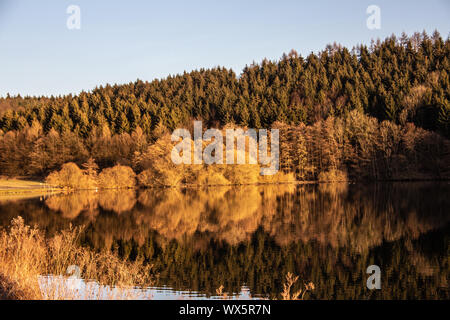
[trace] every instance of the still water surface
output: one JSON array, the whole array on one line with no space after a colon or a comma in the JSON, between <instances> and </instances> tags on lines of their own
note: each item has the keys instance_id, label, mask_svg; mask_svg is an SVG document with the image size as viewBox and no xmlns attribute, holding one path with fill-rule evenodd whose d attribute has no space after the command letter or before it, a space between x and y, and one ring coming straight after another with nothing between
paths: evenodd
<instances>
[{"instance_id":1,"label":"still water surface","mask_svg":"<svg viewBox=\"0 0 450 320\"><path fill-rule=\"evenodd\" d=\"M155 299L193 299L214 297L217 288L223 285L229 296L236 298L270 298L279 297L286 273L291 271L305 281L312 281L316 289L307 297L313 299L448 299L450 239L450 183L424 183L286 185L173 189L162 189L83 192L30 199L0 202L0 226L7 226L15 216L22 216L28 224L40 226L49 234L72 225L86 225L81 242L96 249L117 247L122 256L133 259L139 255L152 262L160 275L156 287L145 289ZM381 268L381 290L368 290L366 268L374 264Z\"/></svg>"}]
</instances>

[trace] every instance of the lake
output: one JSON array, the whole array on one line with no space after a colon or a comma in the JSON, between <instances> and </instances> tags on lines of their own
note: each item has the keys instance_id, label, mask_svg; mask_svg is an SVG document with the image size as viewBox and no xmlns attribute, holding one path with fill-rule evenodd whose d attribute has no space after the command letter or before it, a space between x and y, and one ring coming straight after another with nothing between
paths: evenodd
<instances>
[{"instance_id":1,"label":"lake","mask_svg":"<svg viewBox=\"0 0 450 320\"><path fill-rule=\"evenodd\" d=\"M14 217L22 216L27 224L37 225L50 235L71 225L85 225L81 241L85 245L98 250L116 248L122 257L132 259L142 257L151 262L159 275L156 286L148 289L154 299L196 299L216 296L216 289L222 285L229 296L236 298L279 298L286 274L291 271L303 281L314 283L315 289L307 295L307 299L450 299L448 290L450 241L450 182L394 182L373 184L345 184L276 185L229 187L103 191L87 191L0 202L0 226L7 226ZM366 271L370 265L378 265L381 271L381 290L369 290L365 284L369 276Z\"/></svg>"}]
</instances>

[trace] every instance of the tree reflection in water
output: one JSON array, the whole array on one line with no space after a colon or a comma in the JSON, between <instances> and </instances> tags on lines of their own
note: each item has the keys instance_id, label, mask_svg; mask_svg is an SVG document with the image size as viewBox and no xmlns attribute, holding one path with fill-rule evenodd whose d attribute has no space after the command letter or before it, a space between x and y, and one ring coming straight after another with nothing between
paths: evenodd
<instances>
[{"instance_id":1,"label":"tree reflection in water","mask_svg":"<svg viewBox=\"0 0 450 320\"><path fill-rule=\"evenodd\" d=\"M161 275L161 284L181 290L189 289L211 294L222 284L228 292L239 292L242 285L248 285L253 295L272 296L280 292L284 275L290 271L317 284L312 297L321 299L350 298L448 298L447 280L449 275L449 185L433 183L387 183L368 185L329 184L311 185L278 185L174 189L122 190L118 191L84 192L53 196L41 202L37 199L0 203L0 223L5 226L17 215L23 216L27 223L45 228L49 234L70 224L86 224L82 242L100 250L117 247L124 258L143 257L154 263ZM372 291L365 289L366 269L371 264L380 265L383 274L382 290Z\"/></svg>"}]
</instances>

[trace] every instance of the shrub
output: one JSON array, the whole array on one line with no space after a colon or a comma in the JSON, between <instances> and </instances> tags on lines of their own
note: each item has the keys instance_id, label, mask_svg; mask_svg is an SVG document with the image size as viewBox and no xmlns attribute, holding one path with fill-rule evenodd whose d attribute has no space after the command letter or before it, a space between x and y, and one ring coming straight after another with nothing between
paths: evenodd
<instances>
[{"instance_id":1,"label":"shrub","mask_svg":"<svg viewBox=\"0 0 450 320\"><path fill-rule=\"evenodd\" d=\"M138 176L138 184L143 187L166 186L174 187L180 184L185 177L187 167L184 164L176 165L172 162L171 155L172 149L174 144L172 143L170 135L165 135L159 139L142 154L135 156L136 167L144 169Z\"/></svg>"},{"instance_id":2,"label":"shrub","mask_svg":"<svg viewBox=\"0 0 450 320\"><path fill-rule=\"evenodd\" d=\"M321 172L318 176L318 181L321 182L343 182L348 181L348 178L346 172L340 170L336 170L332 169L333 170L325 171Z\"/></svg>"},{"instance_id":3,"label":"shrub","mask_svg":"<svg viewBox=\"0 0 450 320\"><path fill-rule=\"evenodd\" d=\"M116 165L116 166L109 168L104 169L98 176L98 184L100 188L108 189L127 188L132 188L136 186L136 176L133 170L129 167L120 165Z\"/></svg>"},{"instance_id":4,"label":"shrub","mask_svg":"<svg viewBox=\"0 0 450 320\"><path fill-rule=\"evenodd\" d=\"M222 172L215 170L211 167L206 170L203 170L199 172L196 178L196 182L195 183L199 185L227 185L231 184L229 180L225 178Z\"/></svg>"},{"instance_id":5,"label":"shrub","mask_svg":"<svg viewBox=\"0 0 450 320\"><path fill-rule=\"evenodd\" d=\"M158 169L153 167L142 172L137 176L139 186L147 187L162 186L172 187L176 186L180 184L184 176L180 171L176 170L166 169L167 170L162 169Z\"/></svg>"},{"instance_id":6,"label":"shrub","mask_svg":"<svg viewBox=\"0 0 450 320\"><path fill-rule=\"evenodd\" d=\"M292 183L297 181L294 174L292 172L286 173L280 171L273 175L269 175L261 176L259 178L259 182L262 183Z\"/></svg>"},{"instance_id":7,"label":"shrub","mask_svg":"<svg viewBox=\"0 0 450 320\"><path fill-rule=\"evenodd\" d=\"M96 181L92 178L84 173L75 163L70 162L63 165L60 171L56 171L51 173L46 179L46 183L56 186L64 188L75 189L92 189L96 187Z\"/></svg>"},{"instance_id":8,"label":"shrub","mask_svg":"<svg viewBox=\"0 0 450 320\"><path fill-rule=\"evenodd\" d=\"M260 175L260 169L259 165L249 164L243 164L239 165L227 165L225 168L224 177L229 180L231 184L242 185L249 184L253 184L257 183Z\"/></svg>"}]
</instances>

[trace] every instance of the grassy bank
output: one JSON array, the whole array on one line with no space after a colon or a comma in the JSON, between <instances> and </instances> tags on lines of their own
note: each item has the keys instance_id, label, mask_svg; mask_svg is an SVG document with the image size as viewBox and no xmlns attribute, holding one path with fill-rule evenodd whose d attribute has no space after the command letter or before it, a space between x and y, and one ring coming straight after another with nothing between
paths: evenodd
<instances>
[{"instance_id":1,"label":"grassy bank","mask_svg":"<svg viewBox=\"0 0 450 320\"><path fill-rule=\"evenodd\" d=\"M40 288L38 278L43 275L70 276L67 272L70 266L77 266L80 271L80 276L86 280L95 280L101 285L111 286L119 290L128 288L132 286L147 286L153 284L154 275L151 265L138 261L133 262L121 260L117 253L107 251L97 252L79 245L78 239L82 228L71 228L67 230L61 231L51 238L46 237L41 230L25 225L23 218L19 217L13 220L8 228L0 230L0 299L69 299L74 298L81 293L76 291L66 292L47 286L45 296Z\"/></svg>"},{"instance_id":2,"label":"grassy bank","mask_svg":"<svg viewBox=\"0 0 450 320\"><path fill-rule=\"evenodd\" d=\"M62 191L62 189L39 181L33 180L30 178L23 179L15 178L10 178L0 177L0 200L6 200L21 199L29 197L37 197L42 195L46 195L58 193Z\"/></svg>"}]
</instances>

